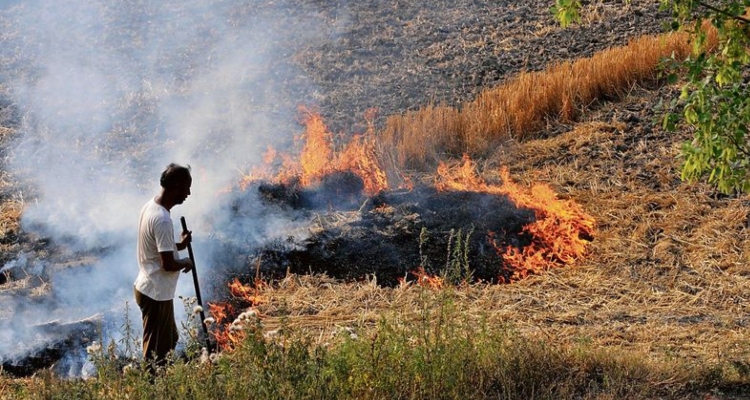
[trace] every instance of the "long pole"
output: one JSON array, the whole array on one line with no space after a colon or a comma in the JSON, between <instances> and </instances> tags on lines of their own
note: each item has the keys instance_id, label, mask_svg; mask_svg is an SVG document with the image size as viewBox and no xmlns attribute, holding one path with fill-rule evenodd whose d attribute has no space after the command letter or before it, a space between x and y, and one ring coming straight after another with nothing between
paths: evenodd
<instances>
[{"instance_id":1,"label":"long pole","mask_svg":"<svg viewBox=\"0 0 750 400\"><path fill-rule=\"evenodd\" d=\"M200 311L201 323L205 337L206 345L207 352L210 354L212 350L210 344L208 330L205 322L206 318L204 313L204 309L201 297L200 290L197 273L196 269L195 260L192 248L191 243L187 243L187 247L189 258L193 264L193 268L191 270L195 288L197 302L200 307ZM184 215L180 219L183 231L184 232L188 232L186 221Z\"/></svg>"}]
</instances>

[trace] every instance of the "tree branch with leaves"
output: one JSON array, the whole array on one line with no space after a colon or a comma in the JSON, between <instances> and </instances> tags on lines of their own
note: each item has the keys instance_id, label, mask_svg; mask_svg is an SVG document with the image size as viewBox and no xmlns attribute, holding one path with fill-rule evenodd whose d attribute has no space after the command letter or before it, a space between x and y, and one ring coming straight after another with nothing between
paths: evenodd
<instances>
[{"instance_id":1,"label":"tree branch with leaves","mask_svg":"<svg viewBox=\"0 0 750 400\"><path fill-rule=\"evenodd\" d=\"M750 126L750 19L748 15L749 0L716 1L711 3L692 0L661 0L661 9L672 11L673 18L672 29L691 32L695 50L685 59L679 60L673 59L664 63L671 66L671 80L683 82L681 94L678 99L673 99L671 106L664 116L664 127L669 130L688 129L693 130L693 139L683 145L681 153L682 163L681 179L691 182L704 179L725 194L750 193L750 138L747 133ZM557 0L552 10L561 25L566 26L580 21L580 2L573 0ZM709 41L709 32L716 37L715 45Z\"/></svg>"}]
</instances>

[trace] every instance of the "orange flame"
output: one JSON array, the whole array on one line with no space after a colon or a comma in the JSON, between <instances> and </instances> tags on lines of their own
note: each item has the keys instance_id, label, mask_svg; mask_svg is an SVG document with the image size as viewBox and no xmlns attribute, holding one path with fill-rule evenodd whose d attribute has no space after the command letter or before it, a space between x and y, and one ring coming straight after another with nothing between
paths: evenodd
<instances>
[{"instance_id":1,"label":"orange flame","mask_svg":"<svg viewBox=\"0 0 750 400\"><path fill-rule=\"evenodd\" d=\"M234 309L229 303L218 303L214 304L209 304L209 310L219 329L214 329L212 333L219 347L224 350L229 350L233 349L242 342L246 335L243 325L236 320L230 323L226 320L229 315L235 315ZM263 290L267 287L266 283L256 279L254 286L242 284L236 277L232 282L228 284L231 295L249 308L267 301L262 294Z\"/></svg>"},{"instance_id":2,"label":"orange flame","mask_svg":"<svg viewBox=\"0 0 750 400\"><path fill-rule=\"evenodd\" d=\"M340 152L334 151L333 136L329 131L320 115L302 108L305 130L300 139L305 141L297 161L290 155L278 153L275 149L269 147L263 157L265 165L253 169L240 180L240 188L245 189L251 182L262 179L269 179L276 182L287 183L297 180L304 186L310 186L319 183L326 175L337 172L350 172L362 179L365 195L373 195L388 188L387 176L378 158L374 138L374 125L369 123L367 133L360 135L355 135ZM275 175L269 170L269 166L273 164L277 159L281 159L281 166ZM367 118L372 118L372 113L368 113Z\"/></svg>"},{"instance_id":3,"label":"orange flame","mask_svg":"<svg viewBox=\"0 0 750 400\"><path fill-rule=\"evenodd\" d=\"M372 136L367 136L357 135L348 143L346 147L339 155L336 161L336 169L340 171L351 171L361 178L364 184L364 192L368 195L374 195L383 190L388 189L388 183L385 171L381 168L376 154L374 141Z\"/></svg>"},{"instance_id":4,"label":"orange flame","mask_svg":"<svg viewBox=\"0 0 750 400\"><path fill-rule=\"evenodd\" d=\"M303 137L305 144L300 155L301 181L303 185L308 186L317 181L324 175L333 169L332 163L333 155L332 135L328 130L320 115L308 112L304 122L306 129Z\"/></svg>"},{"instance_id":5,"label":"orange flame","mask_svg":"<svg viewBox=\"0 0 750 400\"><path fill-rule=\"evenodd\" d=\"M230 293L236 298L238 298L246 302L251 306L261 304L267 301L261 293L266 284L257 278L254 286L242 284L236 277L233 282L229 284Z\"/></svg>"},{"instance_id":6,"label":"orange flame","mask_svg":"<svg viewBox=\"0 0 750 400\"><path fill-rule=\"evenodd\" d=\"M507 196L519 207L534 210L536 220L524 227L524 232L529 233L533 239L531 244L525 247L520 251L513 247L504 248L496 243L492 232L488 235L492 244L496 247L503 259L512 269L510 281L520 280L531 274L536 274L555 266L570 264L585 255L588 244L593 236L595 228L595 221L593 217L584 212L581 206L570 200L560 200L549 186L542 184L534 184L530 190L525 190L511 180L507 168L501 168L500 173L503 185L491 185L480 177L473 161L464 155L462 164L454 167L442 163L438 168L438 180L435 186L440 190L467 190Z\"/></svg>"},{"instance_id":7,"label":"orange flame","mask_svg":"<svg viewBox=\"0 0 750 400\"><path fill-rule=\"evenodd\" d=\"M442 278L435 276L431 276L425 271L424 267L420 266L415 270L411 272L417 279L416 281L417 285L434 289L440 289L444 287L444 282Z\"/></svg>"},{"instance_id":8,"label":"orange flame","mask_svg":"<svg viewBox=\"0 0 750 400\"><path fill-rule=\"evenodd\" d=\"M570 264L584 256L595 229L595 220L576 203L571 200L561 200L549 186L537 183L528 188L523 188L511 180L507 168L502 168L499 172L503 184L490 184L479 175L476 165L468 156L464 156L463 161L455 166L442 163L438 166L435 185L438 190L451 191L464 190L506 196L520 208L534 210L535 221L525 226L523 233L531 236L531 243L520 249L498 242L492 232L487 233L489 240L510 270L510 275L498 278L504 282L519 280L531 274L537 274L552 267ZM265 166L254 169L244 177L240 185L243 189L252 181L266 179L287 184L313 185L320 182L326 175L336 172L351 172L363 180L365 194L372 195L389 188L387 176L378 156L373 124L374 112L367 112L368 129L365 134L356 136L339 151L334 151L333 138L320 115L303 108L305 130L301 138L304 142L301 152L296 158L288 154L280 153L270 147L264 155ZM257 292L244 292L237 281L238 287L232 289L235 296L244 297L252 304L262 301ZM418 270L412 273L418 278L418 283L429 283L423 270ZM409 183L408 179L401 177L403 182Z\"/></svg>"},{"instance_id":9,"label":"orange flame","mask_svg":"<svg viewBox=\"0 0 750 400\"><path fill-rule=\"evenodd\" d=\"M244 338L244 332L236 329L231 329L231 325L225 322L228 315L234 314L233 308L230 304L224 303L209 303L209 311L215 322L215 326L221 327L218 329L214 329L210 332L214 337L219 348L223 350L230 350L236 347Z\"/></svg>"}]
</instances>

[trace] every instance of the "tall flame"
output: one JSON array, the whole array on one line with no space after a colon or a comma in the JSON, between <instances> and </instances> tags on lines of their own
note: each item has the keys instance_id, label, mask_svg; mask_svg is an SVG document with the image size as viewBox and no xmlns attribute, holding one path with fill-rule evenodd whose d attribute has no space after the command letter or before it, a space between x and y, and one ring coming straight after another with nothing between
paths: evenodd
<instances>
[{"instance_id":1,"label":"tall flame","mask_svg":"<svg viewBox=\"0 0 750 400\"><path fill-rule=\"evenodd\" d=\"M369 128L364 134L356 135L339 151L334 150L333 136L323 121L320 115L302 107L303 116L302 121L306 128L300 138L304 143L301 151L296 159L286 154L281 154L271 147L264 155L265 166L256 168L244 177L240 184L243 189L248 183L260 179L268 179L278 182L287 183L297 179L304 186L310 186L320 182L324 176L337 172L349 172L359 177L363 181L365 195L373 195L388 188L387 176L378 158L375 144L373 123L368 123ZM273 164L277 159L281 159L279 170L275 175L269 171L269 165ZM372 118L372 113L367 113L366 118Z\"/></svg>"},{"instance_id":2,"label":"tall flame","mask_svg":"<svg viewBox=\"0 0 750 400\"><path fill-rule=\"evenodd\" d=\"M585 255L589 243L595 231L595 220L583 210L581 206L570 200L561 200L549 186L542 184L535 184L529 190L525 190L511 180L507 168L502 168L499 172L503 185L491 185L479 176L475 163L469 157L464 156L462 164L452 167L443 162L438 168L436 187L440 190L466 190L507 196L520 208L526 208L534 211L536 219L522 229L532 237L532 243L521 250L514 247L498 244L490 232L489 238L504 260L512 269L510 277L499 277L501 281L514 281L522 279L531 274L536 274L555 266L570 264Z\"/></svg>"},{"instance_id":3,"label":"tall flame","mask_svg":"<svg viewBox=\"0 0 750 400\"><path fill-rule=\"evenodd\" d=\"M332 161L334 156L332 135L328 130L320 115L308 112L304 122L306 129L303 137L305 144L299 157L301 173L301 181L303 185L307 186L318 180L327 173L331 172L334 168Z\"/></svg>"}]
</instances>

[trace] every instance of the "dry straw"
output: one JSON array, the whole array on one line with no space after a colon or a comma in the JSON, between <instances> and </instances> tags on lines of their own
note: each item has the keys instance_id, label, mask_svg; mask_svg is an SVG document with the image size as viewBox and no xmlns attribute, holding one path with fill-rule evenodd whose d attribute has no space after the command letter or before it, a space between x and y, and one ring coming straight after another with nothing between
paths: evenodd
<instances>
[{"instance_id":1,"label":"dry straw","mask_svg":"<svg viewBox=\"0 0 750 400\"><path fill-rule=\"evenodd\" d=\"M577 120L582 112L594 103L623 97L636 85L648 85L658 81L660 61L673 55L679 59L688 54L691 49L687 34L675 33L658 36L645 36L631 40L627 46L613 48L584 59L556 64L541 72L524 72L498 87L483 92L474 100L458 108L430 105L419 110L388 118L382 133L384 147L393 149L394 157L401 168L419 168L433 163L445 154L458 155L465 153L475 156L485 155L507 139L525 139L539 135L551 120L569 123Z\"/></svg>"},{"instance_id":2,"label":"dry straw","mask_svg":"<svg viewBox=\"0 0 750 400\"><path fill-rule=\"evenodd\" d=\"M578 124L574 130L554 138L524 141L511 151L497 156L519 182L543 181L580 203L599 223L591 254L576 267L557 269L508 286L473 285L452 289L453 302L468 320L512 325L523 334L573 346L586 343L606 349L624 349L651 359L691 359L698 363L749 359L750 345L747 335L750 288L748 202L739 198L718 198L707 186L683 184L676 178L678 143L686 138L657 133L640 137L620 123L604 121ZM422 163L436 160L441 153L492 152L494 143L507 139L534 137L550 118L571 121L582 119L581 111L596 100L625 96L631 104L648 100L639 96L637 84L654 80L659 59L673 53L684 54L688 51L686 36L674 35L636 39L627 46L607 51L584 60L556 65L541 73L525 73L458 109L436 106L390 118L383 133L384 147L394 149L393 159L402 166L410 159ZM264 290L267 301L257 307L264 329L272 331L285 324L314 333L324 343L340 328L370 330L383 315L391 315L402 321L418 320L426 296L437 297L441 293L412 285L385 289L374 280L344 284L321 275L290 276ZM21 206L3 199L2 219L5 230L16 231Z\"/></svg>"}]
</instances>

